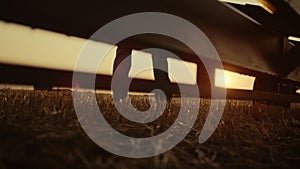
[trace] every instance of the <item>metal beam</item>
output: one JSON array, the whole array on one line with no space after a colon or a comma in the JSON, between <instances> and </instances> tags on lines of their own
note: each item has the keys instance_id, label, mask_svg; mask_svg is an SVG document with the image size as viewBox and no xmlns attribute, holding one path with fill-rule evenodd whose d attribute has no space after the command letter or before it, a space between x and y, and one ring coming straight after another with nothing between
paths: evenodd
<instances>
[{"instance_id":1,"label":"metal beam","mask_svg":"<svg viewBox=\"0 0 300 169\"><path fill-rule=\"evenodd\" d=\"M88 38L103 25L113 20L126 15L139 12L152 11L163 12L173 14L188 20L200 28L208 37L212 42L219 54L222 62L274 75L278 75L276 68L276 58L280 57L282 53L282 37L253 23L221 3L213 0L192 0L187 2L176 0L157 0L149 1L127 0L129 1L118 0L102 1L94 0L86 2L74 0L70 1L62 1L56 0L44 2L36 0L12 0L8 1L1 1L0 6L0 19L10 22L14 22L28 25L34 28L41 28L71 35ZM169 49L180 51L188 57L192 57L190 50L175 43L169 41L165 41L160 38L140 39L145 43L163 46Z\"/></svg>"},{"instance_id":2,"label":"metal beam","mask_svg":"<svg viewBox=\"0 0 300 169\"><path fill-rule=\"evenodd\" d=\"M287 76L297 68L300 64L300 45L296 45L283 56L280 60L278 67L280 70L281 75L286 77Z\"/></svg>"},{"instance_id":3,"label":"metal beam","mask_svg":"<svg viewBox=\"0 0 300 169\"><path fill-rule=\"evenodd\" d=\"M0 69L1 83L10 83L14 84L16 83L21 84L36 85L34 84L44 85L47 87L50 85L55 86L68 87L72 87L72 80L73 72L36 68L19 66L7 65L0 65ZM279 102L300 102L300 95L294 94L283 94L271 92L261 91L253 91L239 90L227 89L227 99L254 100L261 100ZM154 81L135 79L133 79L130 87L130 91L145 92L150 92L154 89L160 88L161 83ZM183 97L195 97L194 89L199 87L199 94L201 98L210 98L210 90L215 90L216 98L220 98L218 91L223 89L214 87L213 89L207 90L206 86L202 86L201 84L195 85L190 85L180 84L185 88L187 92ZM95 81L95 88L105 90L111 90L111 83L112 77L105 75L97 75ZM94 75L86 73L82 73L78 72L82 77L82 81L78 81L78 87L84 89L91 89L90 83L86 83L85 79L91 79ZM173 94L177 95L181 93L180 92L177 84L171 83L169 87ZM300 86L299 82L298 85Z\"/></svg>"}]
</instances>

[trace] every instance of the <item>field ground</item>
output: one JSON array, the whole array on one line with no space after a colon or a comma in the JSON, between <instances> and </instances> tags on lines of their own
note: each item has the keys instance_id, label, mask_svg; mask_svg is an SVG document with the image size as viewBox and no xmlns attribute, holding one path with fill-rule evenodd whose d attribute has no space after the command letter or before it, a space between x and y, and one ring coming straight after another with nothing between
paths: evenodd
<instances>
[{"instance_id":1,"label":"field ground","mask_svg":"<svg viewBox=\"0 0 300 169\"><path fill-rule=\"evenodd\" d=\"M32 91L1 89L0 94L0 169L21 168L40 168L49 169L68 168L77 169L86 168L90 169L109 168L127 169L180 168L218 168L222 169L233 168L279 168L300 168L300 110L283 108L263 105L239 104L235 101L227 101L224 112L218 127L210 139L202 144L198 143L199 132L203 125L210 105L208 100L200 100L200 108L197 120L192 130L185 139L172 149L158 156L140 159L132 159L114 155L97 146L84 132L79 123L74 110L71 91ZM177 98L173 98L162 116L150 123L142 124L131 122L121 116L115 109L110 95L97 94L98 104L109 124L120 132L130 136L145 137L156 135L166 130L176 119L180 105ZM149 106L149 102L145 96L132 96L132 104L140 110L146 110ZM89 99L88 95L82 94L83 99Z\"/></svg>"}]
</instances>

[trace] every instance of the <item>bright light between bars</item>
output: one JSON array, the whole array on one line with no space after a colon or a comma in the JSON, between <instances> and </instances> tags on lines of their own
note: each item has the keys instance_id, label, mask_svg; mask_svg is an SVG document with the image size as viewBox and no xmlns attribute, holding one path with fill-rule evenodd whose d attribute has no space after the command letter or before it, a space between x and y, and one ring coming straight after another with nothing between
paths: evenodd
<instances>
[{"instance_id":1,"label":"bright light between bars","mask_svg":"<svg viewBox=\"0 0 300 169\"><path fill-rule=\"evenodd\" d=\"M154 77L153 67L152 56L150 53L148 53L141 51L136 50L132 50L132 57L131 64L131 68L129 72L129 77L133 78L144 79L152 80L156 79Z\"/></svg>"},{"instance_id":2,"label":"bright light between bars","mask_svg":"<svg viewBox=\"0 0 300 169\"><path fill-rule=\"evenodd\" d=\"M197 83L197 64L190 62L179 60L172 58L167 58L168 64L169 77L171 82L173 83L177 83L190 84L192 85Z\"/></svg>"},{"instance_id":3,"label":"bright light between bars","mask_svg":"<svg viewBox=\"0 0 300 169\"><path fill-rule=\"evenodd\" d=\"M298 37L290 36L289 35L288 40L293 41L295 41L300 42L300 38Z\"/></svg>"},{"instance_id":4,"label":"bright light between bars","mask_svg":"<svg viewBox=\"0 0 300 169\"><path fill-rule=\"evenodd\" d=\"M262 4L256 0L220 0L218 1L233 3L243 5L249 4L252 5L260 6Z\"/></svg>"},{"instance_id":5,"label":"bright light between bars","mask_svg":"<svg viewBox=\"0 0 300 169\"><path fill-rule=\"evenodd\" d=\"M216 69L215 72L215 86L218 87L233 89L252 90L253 90L254 83L255 81L255 77L244 75L235 72L227 71L229 70Z\"/></svg>"},{"instance_id":6,"label":"bright light between bars","mask_svg":"<svg viewBox=\"0 0 300 169\"><path fill-rule=\"evenodd\" d=\"M276 8L269 2L267 1L269 0L219 0L217 1L224 2L233 3L235 4L246 5L246 4L258 6L262 7L262 8L271 14L273 14L276 10Z\"/></svg>"},{"instance_id":7,"label":"bright light between bars","mask_svg":"<svg viewBox=\"0 0 300 169\"><path fill-rule=\"evenodd\" d=\"M61 70L73 71L76 64L77 58L80 54L83 47L88 40L86 39L70 36L58 33L40 29L33 29L29 27L12 23L7 23L0 20L0 63L5 64L19 65ZM90 55L96 55L99 53L103 52L112 47L114 48L99 63L97 73L101 74L112 75L113 69L113 63L115 58L117 46L95 41L89 41L90 45L89 51ZM87 60L86 65L77 68L83 72L93 73L93 70Z\"/></svg>"}]
</instances>

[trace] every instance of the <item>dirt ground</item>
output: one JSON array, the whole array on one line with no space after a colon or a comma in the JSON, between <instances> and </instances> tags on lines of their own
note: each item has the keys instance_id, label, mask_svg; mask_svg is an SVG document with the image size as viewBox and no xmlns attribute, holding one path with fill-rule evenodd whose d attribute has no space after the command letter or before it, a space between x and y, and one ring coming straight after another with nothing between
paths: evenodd
<instances>
[{"instance_id":1,"label":"dirt ground","mask_svg":"<svg viewBox=\"0 0 300 169\"><path fill-rule=\"evenodd\" d=\"M207 100L200 99L200 108L197 120L191 132L177 145L172 149L160 155L153 157L137 159L128 158L115 155L99 147L86 135L78 121L73 105L71 91L33 91L1 89L0 97L0 169L20 168L33 168L54 169L67 168L78 169L115 168L122 169L185 168L218 168L222 169L233 168L268 168L276 169L300 167L300 110L263 105L239 104L235 101L227 101L222 118L214 134L203 144L198 143L199 134L204 122L211 103ZM130 136L139 137L147 137L159 134L167 129L176 119L180 105L177 98L172 98L162 116L150 123L142 124L132 122L124 118L116 111L110 95L97 94L98 105L109 124L120 132ZM132 103L137 109L146 110L149 106L149 102L145 96L132 96ZM88 99L88 95L82 94L83 99ZM192 104L183 106L194 106Z\"/></svg>"}]
</instances>

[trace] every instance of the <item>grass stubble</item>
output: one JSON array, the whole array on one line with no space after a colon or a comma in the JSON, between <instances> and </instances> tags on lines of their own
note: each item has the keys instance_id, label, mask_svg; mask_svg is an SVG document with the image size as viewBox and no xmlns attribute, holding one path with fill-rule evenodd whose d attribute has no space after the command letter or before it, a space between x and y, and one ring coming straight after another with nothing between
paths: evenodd
<instances>
[{"instance_id":1,"label":"grass stubble","mask_svg":"<svg viewBox=\"0 0 300 169\"><path fill-rule=\"evenodd\" d=\"M210 100L200 99L200 107L197 120L189 134L177 145L172 149L160 155L153 157L137 159L122 157L109 153L98 146L85 134L78 121L73 105L72 95L70 91L33 91L2 89L0 95L0 169L19 168L42 168L46 169L63 168L79 169L84 168L92 169L107 168L129 169L166 168L253 168L299 168L300 164L300 110L257 104L239 104L235 101L230 100L226 102L225 109L221 120L214 134L203 144L198 143L199 134L204 123L210 106ZM186 98L191 100L188 105L180 105L179 98L173 98L161 116L153 122L143 124L130 121L119 114L114 106L111 95L103 94L96 94L98 106L106 120L115 130L132 137L150 137L163 132L170 127L177 117L180 106L188 106L193 108L194 99ZM151 104L146 96L131 96L133 106L140 110L147 110ZM83 99L89 100L91 93L82 93ZM126 104L122 109L126 110Z\"/></svg>"}]
</instances>

